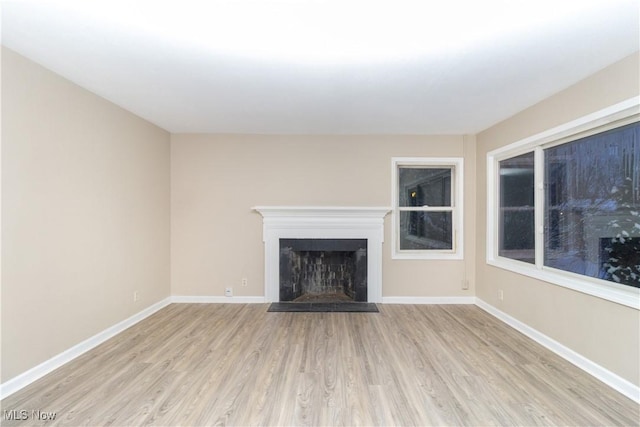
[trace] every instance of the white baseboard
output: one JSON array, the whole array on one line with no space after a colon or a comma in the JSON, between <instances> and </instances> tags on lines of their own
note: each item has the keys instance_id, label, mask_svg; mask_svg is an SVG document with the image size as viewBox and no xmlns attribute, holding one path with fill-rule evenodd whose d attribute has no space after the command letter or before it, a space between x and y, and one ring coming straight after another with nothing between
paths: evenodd
<instances>
[{"instance_id":1,"label":"white baseboard","mask_svg":"<svg viewBox=\"0 0 640 427\"><path fill-rule=\"evenodd\" d=\"M477 298L473 297L456 297L453 296L449 297L382 297L382 304L475 304Z\"/></svg>"},{"instance_id":2,"label":"white baseboard","mask_svg":"<svg viewBox=\"0 0 640 427\"><path fill-rule=\"evenodd\" d=\"M244 304L263 303L267 302L265 297L261 296L236 296L232 297L218 296L171 296L171 303L239 303ZM475 304L475 297L383 297L381 303L386 304Z\"/></svg>"},{"instance_id":3,"label":"white baseboard","mask_svg":"<svg viewBox=\"0 0 640 427\"><path fill-rule=\"evenodd\" d=\"M590 360L533 328L494 307L479 298L476 298L476 305L487 312L568 361L636 402L640 403L640 388L634 384Z\"/></svg>"},{"instance_id":4,"label":"white baseboard","mask_svg":"<svg viewBox=\"0 0 640 427\"><path fill-rule=\"evenodd\" d=\"M242 304L265 303L266 301L264 296L235 296L231 297L219 296L172 296L170 299L172 303L237 303Z\"/></svg>"},{"instance_id":5,"label":"white baseboard","mask_svg":"<svg viewBox=\"0 0 640 427\"><path fill-rule=\"evenodd\" d=\"M153 314L171 303L170 298L165 299L114 325L59 354L48 360L1 384L0 385L0 400L7 397L49 373L99 345L137 323Z\"/></svg>"}]
</instances>

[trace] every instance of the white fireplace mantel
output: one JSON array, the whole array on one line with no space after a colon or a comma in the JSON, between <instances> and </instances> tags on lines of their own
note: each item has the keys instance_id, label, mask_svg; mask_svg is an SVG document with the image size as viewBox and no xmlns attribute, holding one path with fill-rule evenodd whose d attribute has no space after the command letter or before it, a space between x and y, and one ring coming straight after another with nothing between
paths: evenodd
<instances>
[{"instance_id":1,"label":"white fireplace mantel","mask_svg":"<svg viewBox=\"0 0 640 427\"><path fill-rule=\"evenodd\" d=\"M390 207L328 207L286 206L257 206L252 209L263 215L263 240L265 244L265 299L270 302L279 302L279 258L280 252L279 239L367 239L367 288L368 302L382 302L382 244L384 240L384 218L390 211Z\"/></svg>"}]
</instances>

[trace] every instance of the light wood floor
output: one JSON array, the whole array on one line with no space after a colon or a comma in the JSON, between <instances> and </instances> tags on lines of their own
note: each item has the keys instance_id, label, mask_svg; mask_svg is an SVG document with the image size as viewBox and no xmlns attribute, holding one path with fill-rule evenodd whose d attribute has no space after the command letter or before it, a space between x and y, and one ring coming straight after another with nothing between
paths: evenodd
<instances>
[{"instance_id":1,"label":"light wood floor","mask_svg":"<svg viewBox=\"0 0 640 427\"><path fill-rule=\"evenodd\" d=\"M135 426L140 425L280 425L399 425L638 425L640 418L638 405L474 306L380 305L380 313L267 313L268 304L173 304L3 401L2 411L16 410L56 412L56 420L45 425ZM31 419L19 422L3 420L3 426L45 424Z\"/></svg>"}]
</instances>

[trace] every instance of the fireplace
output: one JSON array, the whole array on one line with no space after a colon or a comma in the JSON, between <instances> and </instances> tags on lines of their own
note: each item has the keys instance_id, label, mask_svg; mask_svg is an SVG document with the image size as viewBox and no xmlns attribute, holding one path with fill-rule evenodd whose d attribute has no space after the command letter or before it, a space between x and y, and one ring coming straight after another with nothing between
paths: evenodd
<instances>
[{"instance_id":1,"label":"fireplace","mask_svg":"<svg viewBox=\"0 0 640 427\"><path fill-rule=\"evenodd\" d=\"M347 290L344 294L352 293L354 301L382 302L382 245L384 238L384 218L391 209L386 207L302 207L260 206L253 208L263 216L263 239L265 246L265 301L270 302L278 302L291 299L289 293L293 294L294 282L297 293L304 273L297 272L300 276L287 279L288 269L292 268L290 259L283 265L281 261L281 251L298 252L295 263L302 262L320 265L329 257L329 264L315 269L307 266L306 275L319 275L323 272L330 275L313 284L314 288L313 294L338 289L337 281L331 282L341 275L343 281L361 282L360 288L356 291ZM306 245L319 245L330 245L323 250L305 250ZM358 272L349 279L345 278L354 261ZM285 281L290 289L281 294L281 280ZM301 241L296 243L301 250L288 245L293 240ZM341 249L335 245L351 245ZM286 274L282 280L281 273ZM366 258L362 257L366 251Z\"/></svg>"},{"instance_id":2,"label":"fireplace","mask_svg":"<svg viewBox=\"0 0 640 427\"><path fill-rule=\"evenodd\" d=\"M279 300L283 302L361 302L367 302L367 239L280 239Z\"/></svg>"}]
</instances>

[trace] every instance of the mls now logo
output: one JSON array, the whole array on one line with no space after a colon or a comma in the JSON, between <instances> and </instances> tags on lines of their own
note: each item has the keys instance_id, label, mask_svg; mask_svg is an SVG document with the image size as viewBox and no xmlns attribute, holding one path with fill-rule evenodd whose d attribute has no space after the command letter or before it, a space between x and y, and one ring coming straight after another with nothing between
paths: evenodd
<instances>
[{"instance_id":1,"label":"mls now logo","mask_svg":"<svg viewBox=\"0 0 640 427\"><path fill-rule=\"evenodd\" d=\"M7 421L23 421L31 419L36 420L44 421L55 420L56 416L56 412L46 412L38 410L26 411L28 410L4 410L3 413L4 419Z\"/></svg>"},{"instance_id":2,"label":"mls now logo","mask_svg":"<svg viewBox=\"0 0 640 427\"><path fill-rule=\"evenodd\" d=\"M5 410L4 412L3 410L4 419L7 420L28 420L29 418L29 412L25 410L11 410L9 411Z\"/></svg>"}]
</instances>

